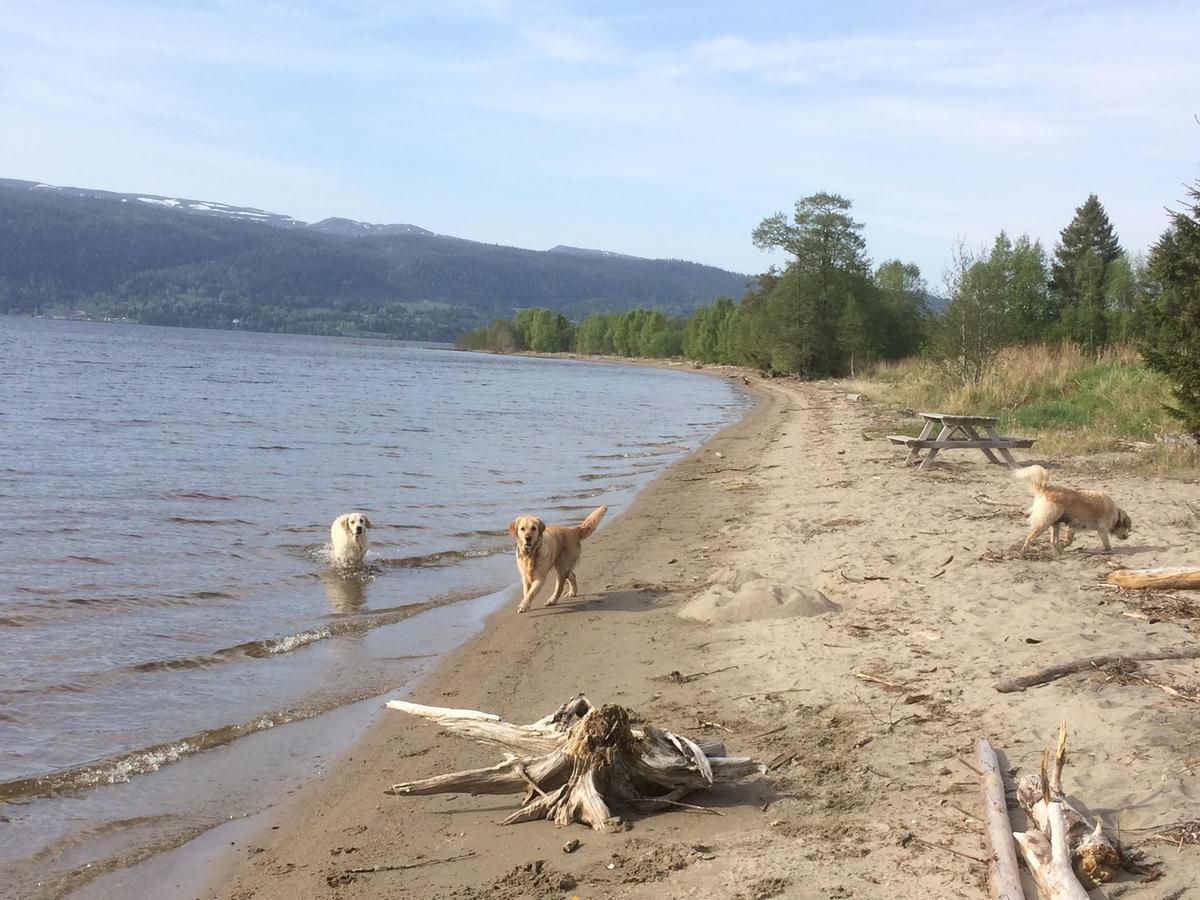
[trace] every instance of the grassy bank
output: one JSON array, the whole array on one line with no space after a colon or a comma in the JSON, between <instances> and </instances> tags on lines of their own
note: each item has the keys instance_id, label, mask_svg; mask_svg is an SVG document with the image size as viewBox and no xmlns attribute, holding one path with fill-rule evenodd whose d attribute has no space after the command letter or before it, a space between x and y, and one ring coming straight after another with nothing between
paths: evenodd
<instances>
[{"instance_id":1,"label":"grassy bank","mask_svg":"<svg viewBox=\"0 0 1200 900\"><path fill-rule=\"evenodd\" d=\"M1009 347L992 361L979 383L963 385L935 363L920 358L878 365L848 386L898 410L931 411L998 416L1000 433L1034 437L1038 453L1057 456L1139 450L1128 454L1129 467L1153 471L1177 471L1200 468L1200 454L1194 449L1161 446L1162 435L1180 431L1179 425L1162 408L1171 398L1166 380L1145 367L1136 351L1126 346L1114 346L1096 355L1067 344ZM917 434L922 420L901 414L897 428L903 433ZM1151 450L1137 444L1156 444Z\"/></svg>"}]
</instances>

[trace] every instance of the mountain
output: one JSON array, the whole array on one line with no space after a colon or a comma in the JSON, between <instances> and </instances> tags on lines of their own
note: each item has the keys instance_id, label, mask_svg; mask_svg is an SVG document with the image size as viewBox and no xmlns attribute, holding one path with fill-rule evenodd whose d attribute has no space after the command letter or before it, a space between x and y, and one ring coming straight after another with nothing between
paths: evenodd
<instances>
[{"instance_id":1,"label":"mountain","mask_svg":"<svg viewBox=\"0 0 1200 900\"><path fill-rule=\"evenodd\" d=\"M442 341L525 307L546 306L577 320L590 312L649 307L681 315L720 296L740 297L748 281L746 276L691 262L647 259L560 246L546 252L461 240L412 225L378 225L335 217L311 224L277 213L218 202L54 186L0 178L0 313L119 318L145 323L332 334L358 334Z\"/></svg>"},{"instance_id":2,"label":"mountain","mask_svg":"<svg viewBox=\"0 0 1200 900\"><path fill-rule=\"evenodd\" d=\"M367 223L343 218L333 217L305 226L312 230L328 233L354 236L377 235L418 234L429 236L435 236L432 232L414 225L402 224L381 224Z\"/></svg>"}]
</instances>

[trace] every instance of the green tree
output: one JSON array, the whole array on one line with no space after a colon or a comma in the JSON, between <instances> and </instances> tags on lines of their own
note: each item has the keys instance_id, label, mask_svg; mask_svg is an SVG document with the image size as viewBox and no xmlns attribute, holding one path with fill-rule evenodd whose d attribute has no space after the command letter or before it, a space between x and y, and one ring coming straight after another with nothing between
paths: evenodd
<instances>
[{"instance_id":1,"label":"green tree","mask_svg":"<svg viewBox=\"0 0 1200 900\"><path fill-rule=\"evenodd\" d=\"M1051 300L1049 286L1048 261L1040 241L1031 241L1028 235L1022 234L1013 242L1003 230L995 239L988 262L995 270L1004 299L1004 307L1010 322L1012 339L1022 342L1044 341L1057 335L1057 312Z\"/></svg>"},{"instance_id":2,"label":"green tree","mask_svg":"<svg viewBox=\"0 0 1200 900\"><path fill-rule=\"evenodd\" d=\"M505 320L495 320L486 329L485 336L487 349L507 353L525 349L526 345L522 341L512 323Z\"/></svg>"},{"instance_id":3,"label":"green tree","mask_svg":"<svg viewBox=\"0 0 1200 900\"><path fill-rule=\"evenodd\" d=\"M1006 308L1007 298L1002 268L982 253L972 253L960 244L955 250L953 266L946 274L946 287L950 302L934 329L930 348L934 356L942 360L954 375L964 383L978 383L988 363L1010 338L1012 326Z\"/></svg>"},{"instance_id":4,"label":"green tree","mask_svg":"<svg viewBox=\"0 0 1200 900\"><path fill-rule=\"evenodd\" d=\"M1148 284L1141 320L1144 334L1142 349L1147 365L1167 376L1173 384L1174 405L1166 408L1191 432L1200 434L1200 180L1187 190L1191 201L1182 211L1171 213L1172 223L1152 248L1147 268Z\"/></svg>"},{"instance_id":5,"label":"green tree","mask_svg":"<svg viewBox=\"0 0 1200 900\"><path fill-rule=\"evenodd\" d=\"M874 278L880 293L881 340L879 350L886 359L898 359L918 353L924 338L929 318L926 302L927 288L917 265L894 259L881 264L876 270Z\"/></svg>"},{"instance_id":6,"label":"green tree","mask_svg":"<svg viewBox=\"0 0 1200 900\"><path fill-rule=\"evenodd\" d=\"M732 346L731 332L737 309L730 298L723 297L717 299L712 305L698 308L688 320L683 334L682 351L687 358L710 363L732 363L736 354Z\"/></svg>"},{"instance_id":7,"label":"green tree","mask_svg":"<svg viewBox=\"0 0 1200 900\"><path fill-rule=\"evenodd\" d=\"M840 344L840 325L846 303L853 298L864 308L874 306L875 292L861 232L863 227L849 215L852 203L840 195L821 192L796 201L791 221L782 211L763 220L752 234L753 243L762 250L783 249L794 258L759 310L766 317L761 332L769 337L768 353L771 367L815 378L840 371L850 356ZM863 314L864 326L870 316Z\"/></svg>"},{"instance_id":8,"label":"green tree","mask_svg":"<svg viewBox=\"0 0 1200 900\"><path fill-rule=\"evenodd\" d=\"M609 314L601 313L591 313L576 327L576 345L578 352L591 355L608 354L613 353L610 322L612 318Z\"/></svg>"},{"instance_id":9,"label":"green tree","mask_svg":"<svg viewBox=\"0 0 1200 900\"><path fill-rule=\"evenodd\" d=\"M1140 254L1132 255L1124 253L1110 266L1105 286L1106 304L1109 311L1109 339L1117 341L1128 341L1138 336L1138 310L1143 304L1146 281L1146 261Z\"/></svg>"},{"instance_id":10,"label":"green tree","mask_svg":"<svg viewBox=\"0 0 1200 900\"><path fill-rule=\"evenodd\" d=\"M1057 304L1065 336L1091 349L1096 349L1107 341L1108 321L1106 285L1109 269L1122 253L1116 234L1106 212L1096 195L1092 194L1075 212L1073 219L1061 232L1051 269L1051 285Z\"/></svg>"},{"instance_id":11,"label":"green tree","mask_svg":"<svg viewBox=\"0 0 1200 900\"><path fill-rule=\"evenodd\" d=\"M821 272L848 271L866 274L868 267L865 251L865 243L861 235L863 226L850 217L851 201L837 194L820 192L796 201L790 223L785 213L779 212L761 221L751 234L754 245L762 250L782 249L794 257L796 263L808 270Z\"/></svg>"},{"instance_id":12,"label":"green tree","mask_svg":"<svg viewBox=\"0 0 1200 900\"><path fill-rule=\"evenodd\" d=\"M869 362L874 346L869 334L866 321L861 311L858 301L853 297L848 297L838 323L838 334L841 347L848 357L849 370L852 378L855 374L856 366L863 366Z\"/></svg>"},{"instance_id":13,"label":"green tree","mask_svg":"<svg viewBox=\"0 0 1200 900\"><path fill-rule=\"evenodd\" d=\"M513 320L512 327L517 336L520 348L525 348L538 352L563 352L571 349L574 337L574 327L562 314L546 308L528 308L519 311Z\"/></svg>"}]
</instances>

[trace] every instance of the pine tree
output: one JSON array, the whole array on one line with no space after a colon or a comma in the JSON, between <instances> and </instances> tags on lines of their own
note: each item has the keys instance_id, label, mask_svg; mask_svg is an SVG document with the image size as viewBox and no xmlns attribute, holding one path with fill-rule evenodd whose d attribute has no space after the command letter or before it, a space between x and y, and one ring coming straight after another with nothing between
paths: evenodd
<instances>
[{"instance_id":1,"label":"pine tree","mask_svg":"<svg viewBox=\"0 0 1200 900\"><path fill-rule=\"evenodd\" d=\"M1142 349L1145 360L1150 367L1166 375L1173 383L1174 406L1166 407L1191 432L1200 434L1200 181L1188 191L1192 202L1184 211L1172 214L1172 223L1152 249L1148 265L1147 298L1142 308L1142 325L1145 336Z\"/></svg>"},{"instance_id":2,"label":"pine tree","mask_svg":"<svg viewBox=\"0 0 1200 900\"><path fill-rule=\"evenodd\" d=\"M771 368L816 378L838 372L849 358L840 345L839 324L848 299L855 298L865 305L875 300L876 289L870 279L870 266L861 232L864 227L849 215L852 203L840 195L821 192L796 201L791 222L782 211L762 221L752 234L754 244L761 249L783 249L795 258L768 297L764 307Z\"/></svg>"},{"instance_id":3,"label":"pine tree","mask_svg":"<svg viewBox=\"0 0 1200 900\"><path fill-rule=\"evenodd\" d=\"M1107 341L1108 312L1105 285L1109 269L1122 253L1115 231L1097 195L1093 194L1076 211L1073 219L1060 234L1060 241L1055 248L1051 285L1057 304L1065 335L1091 349L1101 346Z\"/></svg>"}]
</instances>

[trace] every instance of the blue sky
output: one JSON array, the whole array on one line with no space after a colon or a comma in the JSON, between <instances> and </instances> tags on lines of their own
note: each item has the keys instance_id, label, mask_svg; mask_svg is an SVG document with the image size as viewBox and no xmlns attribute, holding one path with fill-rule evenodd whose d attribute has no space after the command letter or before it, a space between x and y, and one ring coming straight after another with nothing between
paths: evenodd
<instances>
[{"instance_id":1,"label":"blue sky","mask_svg":"<svg viewBox=\"0 0 1200 900\"><path fill-rule=\"evenodd\" d=\"M935 289L955 243L988 244L1000 229L1039 237L1049 247L1088 193L1099 194L1127 250L1144 251L1166 227L1166 212L1200 174L1200 2L831 3L692 3L451 0L429 3L348 0L341 2L2 0L0 15L0 176L123 191L142 191L261 207L311 221L333 215L383 222L405 222L469 239L540 249L563 243L653 257L683 258L754 273L779 260L752 247L749 234L760 219L817 190L838 192L852 199L873 259L915 261Z\"/></svg>"}]
</instances>

